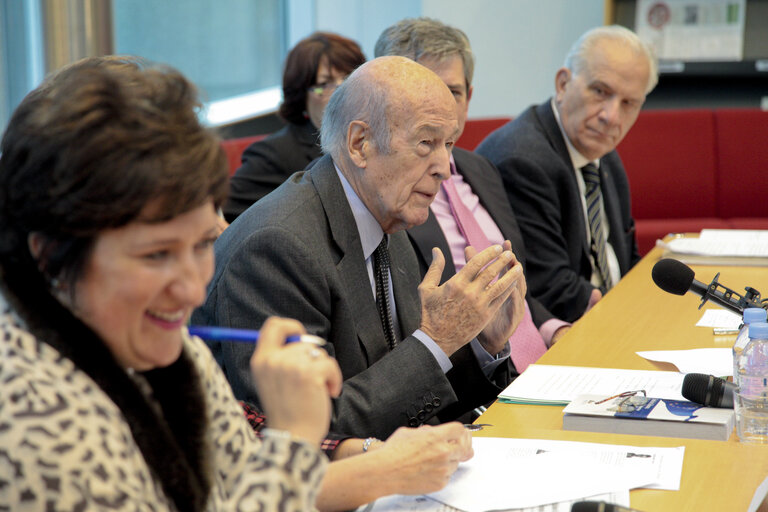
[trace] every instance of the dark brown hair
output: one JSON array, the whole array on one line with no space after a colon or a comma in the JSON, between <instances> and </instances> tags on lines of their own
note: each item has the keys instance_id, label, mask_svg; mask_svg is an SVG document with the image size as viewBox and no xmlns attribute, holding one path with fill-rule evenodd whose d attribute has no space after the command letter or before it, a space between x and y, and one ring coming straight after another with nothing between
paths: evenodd
<instances>
[{"instance_id":1,"label":"dark brown hair","mask_svg":"<svg viewBox=\"0 0 768 512\"><path fill-rule=\"evenodd\" d=\"M139 59L130 57L95 57L76 62L55 73L25 98L13 114L3 138L0 159L0 258L6 268L38 266L30 254L27 241L30 233L40 233L45 240L40 267L48 279L59 278L73 284L79 278L96 237L104 230L120 227L138 219L144 222L162 222L200 206L210 199L218 207L227 195L227 164L217 136L202 126L197 116L199 105L196 88L177 71L167 67L150 66ZM145 208L150 202L153 206L150 219Z\"/></svg>"},{"instance_id":2,"label":"dark brown hair","mask_svg":"<svg viewBox=\"0 0 768 512\"><path fill-rule=\"evenodd\" d=\"M306 106L306 96L308 88L315 83L320 62L324 56L328 59L328 65L348 75L367 60L355 41L333 33L323 32L315 32L298 43L289 53L286 59L283 77L283 90L284 100L280 107L279 113L287 121L294 124L302 124L309 121L305 116Z\"/></svg>"}]
</instances>

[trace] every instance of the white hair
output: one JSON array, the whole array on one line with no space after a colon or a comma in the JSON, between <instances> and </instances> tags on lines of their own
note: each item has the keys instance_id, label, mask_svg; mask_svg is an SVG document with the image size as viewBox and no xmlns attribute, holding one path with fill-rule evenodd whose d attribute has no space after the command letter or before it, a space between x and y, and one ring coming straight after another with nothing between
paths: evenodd
<instances>
[{"instance_id":1,"label":"white hair","mask_svg":"<svg viewBox=\"0 0 768 512\"><path fill-rule=\"evenodd\" d=\"M649 75L646 90L646 94L650 93L658 82L658 62L651 47L640 39L633 31L618 25L596 27L586 32L573 44L564 61L564 66L576 74L588 67L592 50L600 41L608 39L624 45L646 58L649 66Z\"/></svg>"},{"instance_id":2,"label":"white hair","mask_svg":"<svg viewBox=\"0 0 768 512\"><path fill-rule=\"evenodd\" d=\"M381 154L389 154L391 137L388 115L389 100L386 88L360 73L353 72L336 90L331 97L325 109L321 125L321 144L323 152L332 156L334 160L338 161L349 158L346 148L348 127L353 121L358 120L366 122L370 128L371 138L377 149Z\"/></svg>"}]
</instances>

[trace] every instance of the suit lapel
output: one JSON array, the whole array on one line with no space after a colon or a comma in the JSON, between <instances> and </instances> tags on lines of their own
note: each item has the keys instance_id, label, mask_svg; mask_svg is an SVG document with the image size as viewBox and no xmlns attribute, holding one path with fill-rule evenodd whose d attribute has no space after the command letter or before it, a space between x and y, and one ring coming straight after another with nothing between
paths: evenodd
<instances>
[{"instance_id":1,"label":"suit lapel","mask_svg":"<svg viewBox=\"0 0 768 512\"><path fill-rule=\"evenodd\" d=\"M549 101L539 105L536 109L537 116L543 127L549 142L560 156L568 171L569 189L574 196L572 199L573 204L581 205L581 196L577 179L573 170L573 165L564 139L556 120ZM572 222L576 222L580 230L579 240L581 240L582 251L582 257L589 261L590 255L590 249L587 243L587 228L583 215L575 215L576 219L571 219Z\"/></svg>"},{"instance_id":2,"label":"suit lapel","mask_svg":"<svg viewBox=\"0 0 768 512\"><path fill-rule=\"evenodd\" d=\"M617 196L615 192L616 188L612 175L608 172L609 163L603 158L599 169L601 180L601 191L604 203L605 213L609 226L609 234L608 241L613 248L616 255L623 254L625 250L624 247L623 228L617 215L611 215L610 212L617 212L621 211ZM620 268L622 276L629 270L625 268ZM623 266L621 258L617 258L621 267Z\"/></svg>"},{"instance_id":3,"label":"suit lapel","mask_svg":"<svg viewBox=\"0 0 768 512\"><path fill-rule=\"evenodd\" d=\"M389 350L372 291L356 223L342 186L338 178L331 157L325 155L309 170L326 214L333 239L339 250L339 258L336 267L345 288L345 296L354 307L354 319L357 335L365 350L370 364L384 356Z\"/></svg>"}]
</instances>

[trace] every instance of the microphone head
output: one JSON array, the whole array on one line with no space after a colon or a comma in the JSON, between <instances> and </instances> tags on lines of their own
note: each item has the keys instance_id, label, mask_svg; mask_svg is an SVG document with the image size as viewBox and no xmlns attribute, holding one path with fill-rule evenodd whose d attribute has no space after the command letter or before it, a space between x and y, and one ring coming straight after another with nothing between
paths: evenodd
<instances>
[{"instance_id":1,"label":"microphone head","mask_svg":"<svg viewBox=\"0 0 768 512\"><path fill-rule=\"evenodd\" d=\"M681 394L688 400L700 404L704 404L707 394L707 390L710 385L709 381L710 377L709 375L698 373L690 373L685 375L682 386Z\"/></svg>"},{"instance_id":2,"label":"microphone head","mask_svg":"<svg viewBox=\"0 0 768 512\"><path fill-rule=\"evenodd\" d=\"M704 405L708 407L719 407L724 394L726 381L722 379L709 375L697 373L689 373L684 378L681 393L687 400Z\"/></svg>"},{"instance_id":3,"label":"microphone head","mask_svg":"<svg viewBox=\"0 0 768 512\"><path fill-rule=\"evenodd\" d=\"M690 267L675 259L666 258L658 261L654 266L652 270L652 278L656 285L663 290L669 293L679 295L683 295L688 292L694 280L695 273Z\"/></svg>"}]
</instances>

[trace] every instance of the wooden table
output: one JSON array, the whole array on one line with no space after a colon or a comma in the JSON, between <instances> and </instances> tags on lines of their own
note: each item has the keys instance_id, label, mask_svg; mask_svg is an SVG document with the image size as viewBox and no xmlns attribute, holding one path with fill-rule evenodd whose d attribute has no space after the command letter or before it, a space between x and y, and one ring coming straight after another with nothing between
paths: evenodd
<instances>
[{"instance_id":1,"label":"wooden table","mask_svg":"<svg viewBox=\"0 0 768 512\"><path fill-rule=\"evenodd\" d=\"M476 422L493 424L475 436L550 439L661 447L686 446L680 492L640 489L631 491L631 507L644 511L746 511L757 487L768 475L768 445L741 444L734 432L728 442L567 431L562 430L562 407L504 404L496 402ZM655 249L640 262L538 362L544 364L651 370L675 370L671 366L647 361L634 353L639 350L665 350L712 347L731 347L736 335L714 336L711 328L694 326L702 314L697 308L701 298L689 293L684 296L671 295L657 288L651 278L651 270L661 254L659 249ZM768 295L768 269L757 267L711 267L693 266L698 280L709 284L716 272L721 271L719 282L741 294L746 286L751 286ZM765 503L759 510L768 510Z\"/></svg>"}]
</instances>

